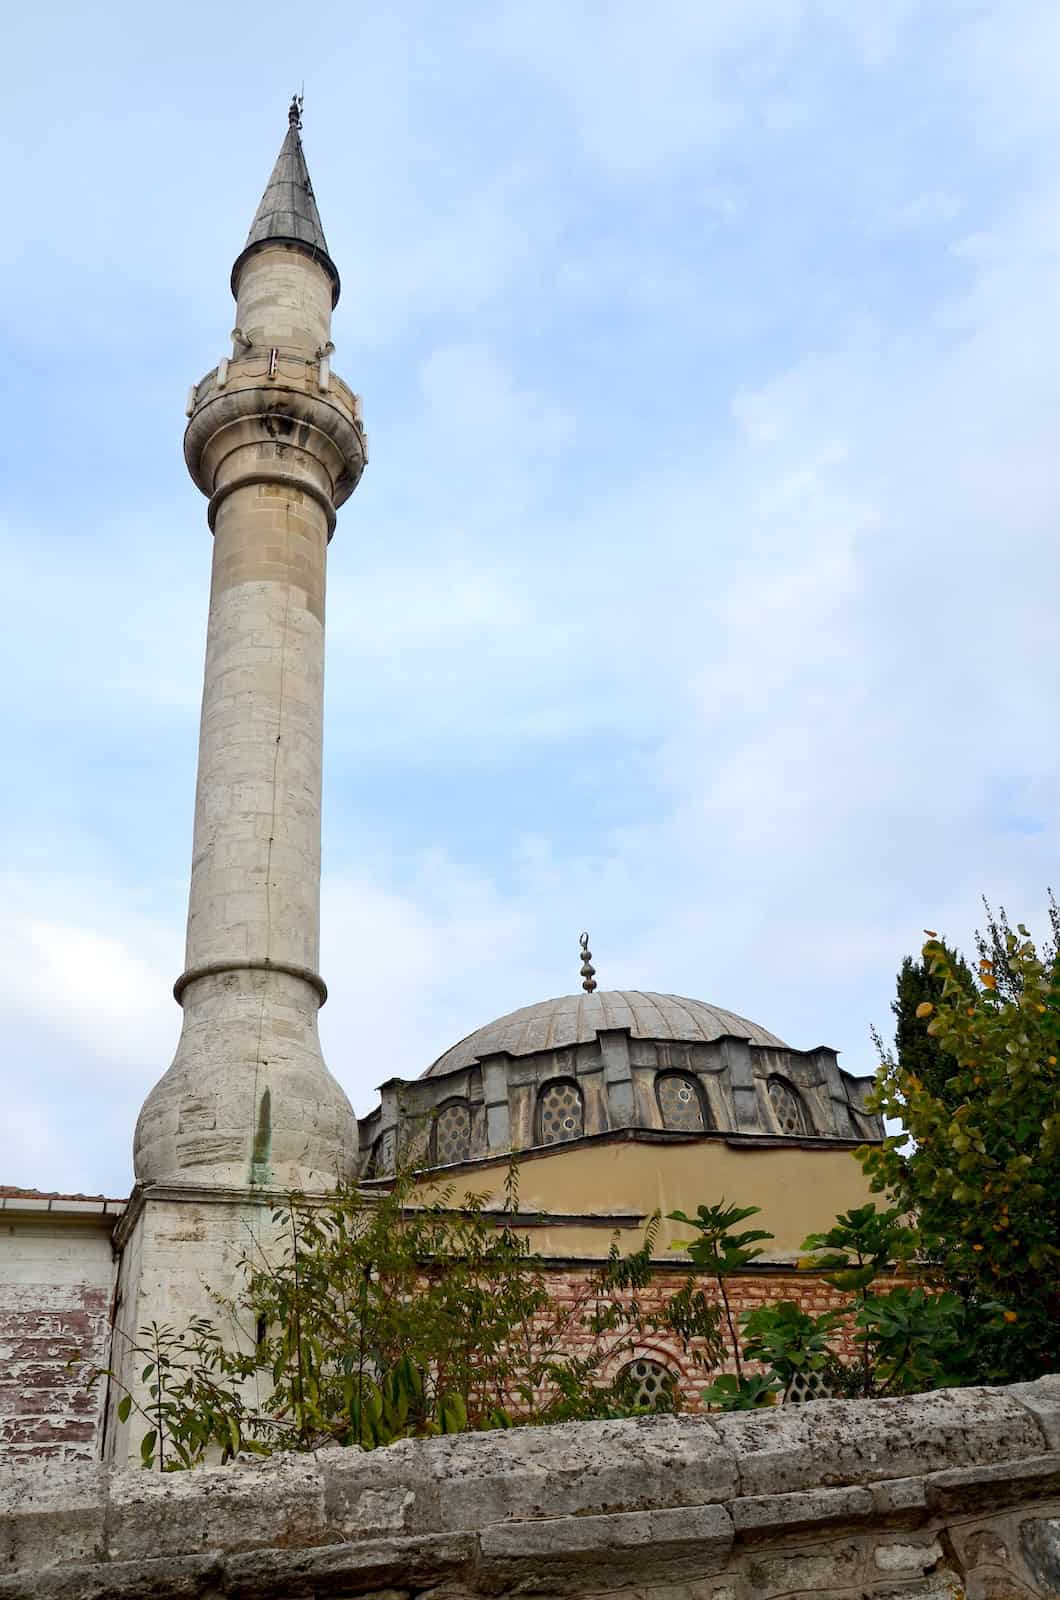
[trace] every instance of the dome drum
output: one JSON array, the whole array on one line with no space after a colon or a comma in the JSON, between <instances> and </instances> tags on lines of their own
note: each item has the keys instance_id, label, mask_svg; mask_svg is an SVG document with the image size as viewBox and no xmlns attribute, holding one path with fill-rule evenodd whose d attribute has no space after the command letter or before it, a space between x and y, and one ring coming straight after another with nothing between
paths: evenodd
<instances>
[{"instance_id":1,"label":"dome drum","mask_svg":"<svg viewBox=\"0 0 1060 1600\"><path fill-rule=\"evenodd\" d=\"M882 1137L880 1121L864 1110L862 1082L841 1071L834 1049L798 1051L744 1019L682 1000L684 1023L673 1021L672 997L637 996L649 1003L632 1008L624 995L615 1003L592 1007L590 1018L577 1017L578 996L503 1018L451 1049L417 1081L392 1080L382 1087L380 1109L361 1121L361 1173L382 1178L381 1152L402 1150L415 1167L445 1167L617 1132L654 1139L730 1137L804 1142L864 1140ZM664 1035L656 1038L634 1030L641 1020ZM623 1013L632 1025L606 1026Z\"/></svg>"}]
</instances>

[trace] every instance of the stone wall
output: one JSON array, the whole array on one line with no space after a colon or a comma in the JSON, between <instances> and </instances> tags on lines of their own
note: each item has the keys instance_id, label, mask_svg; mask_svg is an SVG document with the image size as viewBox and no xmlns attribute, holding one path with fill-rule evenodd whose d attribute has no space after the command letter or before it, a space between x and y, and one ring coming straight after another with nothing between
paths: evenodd
<instances>
[{"instance_id":1,"label":"stone wall","mask_svg":"<svg viewBox=\"0 0 1060 1600\"><path fill-rule=\"evenodd\" d=\"M96 1464L51 1465L0 1471L0 1600L303 1600L323 1596L407 1600L434 1591L440 1600L472 1596L582 1595L588 1600L778 1600L812 1593L833 1600L991 1600L1060 1594L1060 1376L1006 1389L972 1389L873 1402L832 1401L736 1416L661 1417L402 1442L373 1453L337 1449L185 1474L111 1473Z\"/></svg>"}]
</instances>

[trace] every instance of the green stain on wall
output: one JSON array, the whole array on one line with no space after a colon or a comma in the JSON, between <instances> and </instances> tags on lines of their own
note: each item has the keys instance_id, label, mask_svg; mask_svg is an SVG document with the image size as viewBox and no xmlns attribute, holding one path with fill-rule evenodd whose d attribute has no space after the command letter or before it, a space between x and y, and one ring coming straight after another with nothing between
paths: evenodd
<instances>
[{"instance_id":1,"label":"green stain on wall","mask_svg":"<svg viewBox=\"0 0 1060 1600\"><path fill-rule=\"evenodd\" d=\"M262 1094L258 1109L257 1122L251 1161L250 1180L251 1185L269 1185L271 1174L271 1092L267 1086Z\"/></svg>"}]
</instances>

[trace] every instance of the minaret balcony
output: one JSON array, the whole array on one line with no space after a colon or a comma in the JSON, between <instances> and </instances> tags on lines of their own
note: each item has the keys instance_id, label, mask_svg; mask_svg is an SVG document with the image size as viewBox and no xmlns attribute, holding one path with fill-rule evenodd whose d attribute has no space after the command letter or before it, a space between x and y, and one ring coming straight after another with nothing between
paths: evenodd
<instances>
[{"instance_id":1,"label":"minaret balcony","mask_svg":"<svg viewBox=\"0 0 1060 1600\"><path fill-rule=\"evenodd\" d=\"M218 502L235 488L250 481L287 483L315 497L327 511L330 538L337 509L355 489L367 459L367 441L361 418L360 398L327 366L328 356L308 360L302 352L254 349L218 365L195 386L189 398L189 419L184 439L185 458L192 478L211 503L211 527Z\"/></svg>"}]
</instances>

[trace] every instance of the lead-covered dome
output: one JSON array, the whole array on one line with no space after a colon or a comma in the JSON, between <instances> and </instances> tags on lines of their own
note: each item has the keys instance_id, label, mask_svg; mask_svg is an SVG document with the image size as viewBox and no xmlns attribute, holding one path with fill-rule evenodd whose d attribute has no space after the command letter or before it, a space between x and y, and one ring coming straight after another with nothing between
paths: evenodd
<instances>
[{"instance_id":1,"label":"lead-covered dome","mask_svg":"<svg viewBox=\"0 0 1060 1600\"><path fill-rule=\"evenodd\" d=\"M705 1002L668 994L638 991L598 991L558 997L516 1010L481 1027L447 1050L421 1076L427 1078L453 1072L500 1051L519 1056L593 1041L600 1030L628 1029L634 1038L657 1041L710 1042L726 1037L746 1040L760 1047L786 1049L784 1042L763 1027L739 1015Z\"/></svg>"}]
</instances>

